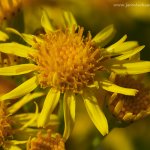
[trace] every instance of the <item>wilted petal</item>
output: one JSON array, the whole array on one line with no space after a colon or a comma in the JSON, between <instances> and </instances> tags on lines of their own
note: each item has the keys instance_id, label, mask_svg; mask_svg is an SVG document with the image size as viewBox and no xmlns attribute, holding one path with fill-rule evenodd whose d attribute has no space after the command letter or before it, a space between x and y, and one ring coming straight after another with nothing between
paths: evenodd
<instances>
[{"instance_id":1,"label":"wilted petal","mask_svg":"<svg viewBox=\"0 0 150 150\"><path fill-rule=\"evenodd\" d=\"M55 108L58 103L60 96L60 91L57 90L53 88L51 88L48 93L44 102L42 110L38 119L38 127L42 127L46 125L47 121L48 121L51 114Z\"/></svg>"},{"instance_id":2,"label":"wilted petal","mask_svg":"<svg viewBox=\"0 0 150 150\"><path fill-rule=\"evenodd\" d=\"M66 141L69 137L71 133L74 126L75 118L75 95L71 92L66 92L64 95L63 105L64 111L64 117L65 127L63 135L63 136Z\"/></svg>"},{"instance_id":3,"label":"wilted petal","mask_svg":"<svg viewBox=\"0 0 150 150\"><path fill-rule=\"evenodd\" d=\"M13 99L18 98L29 93L35 89L38 85L37 78L36 76L35 76L31 78L26 81L17 87L13 90L8 93L7 93L0 97L0 99L1 101L9 99Z\"/></svg>"},{"instance_id":4,"label":"wilted petal","mask_svg":"<svg viewBox=\"0 0 150 150\"><path fill-rule=\"evenodd\" d=\"M83 93L83 97L86 108L89 115L91 119L95 125L98 130L99 130L102 135L104 135L108 134L108 125L107 120L103 112L98 104L97 100L93 93L91 93L93 92L89 90L85 90Z\"/></svg>"}]
</instances>

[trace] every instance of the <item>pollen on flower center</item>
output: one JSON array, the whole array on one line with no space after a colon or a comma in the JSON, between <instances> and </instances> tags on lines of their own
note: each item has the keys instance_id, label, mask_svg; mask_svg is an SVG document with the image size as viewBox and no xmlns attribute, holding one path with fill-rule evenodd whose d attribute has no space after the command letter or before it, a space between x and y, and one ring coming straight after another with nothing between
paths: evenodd
<instances>
[{"instance_id":1,"label":"pollen on flower center","mask_svg":"<svg viewBox=\"0 0 150 150\"><path fill-rule=\"evenodd\" d=\"M37 138L33 138L28 141L27 146L27 150L65 150L65 146L64 141L60 134L59 133L55 134L55 137L49 129L46 134L41 134L43 133L39 132L38 131Z\"/></svg>"},{"instance_id":2,"label":"pollen on flower center","mask_svg":"<svg viewBox=\"0 0 150 150\"><path fill-rule=\"evenodd\" d=\"M67 91L65 90L70 90L76 93L80 92L84 87L92 83L93 83L93 79L96 71L102 69L102 67L100 63L101 58L102 58L100 54L100 49L95 47L92 43L90 33L85 39L83 36L83 28L79 28L77 32L73 27L72 32L70 32L67 30L63 32L63 31L59 30L54 32L50 32L44 35L43 36L43 42L39 43L36 44L36 48L40 51L33 56L35 61L38 66L38 73L39 83L40 83L42 87L54 87L62 92Z\"/></svg>"}]
</instances>

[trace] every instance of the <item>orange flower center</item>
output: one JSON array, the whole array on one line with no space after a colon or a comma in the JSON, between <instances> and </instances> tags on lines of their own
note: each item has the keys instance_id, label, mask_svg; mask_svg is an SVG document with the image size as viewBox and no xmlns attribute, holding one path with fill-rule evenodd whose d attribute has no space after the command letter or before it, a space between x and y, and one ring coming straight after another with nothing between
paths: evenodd
<instances>
[{"instance_id":1,"label":"orange flower center","mask_svg":"<svg viewBox=\"0 0 150 150\"><path fill-rule=\"evenodd\" d=\"M64 32L60 30L43 35L43 42L39 43L37 43L35 47L40 51L33 56L34 60L38 66L38 70L39 74L38 73L39 83L40 83L42 87L54 87L58 89L62 92L67 91L65 90L70 90L76 93L81 92L84 87L92 83L95 75L96 70L100 70L103 68L100 63L100 61L102 58L100 54L100 49L95 47L94 46L91 40L91 36L89 33L86 39L83 36L83 28L79 28L77 33L73 27L71 34L68 30Z\"/></svg>"}]
</instances>

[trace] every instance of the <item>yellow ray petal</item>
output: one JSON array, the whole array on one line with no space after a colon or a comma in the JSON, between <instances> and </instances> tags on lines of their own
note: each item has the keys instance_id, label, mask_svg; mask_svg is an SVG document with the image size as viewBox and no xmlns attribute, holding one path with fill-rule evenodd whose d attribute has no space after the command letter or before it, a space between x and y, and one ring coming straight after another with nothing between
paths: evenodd
<instances>
[{"instance_id":1,"label":"yellow ray petal","mask_svg":"<svg viewBox=\"0 0 150 150\"><path fill-rule=\"evenodd\" d=\"M118 60L123 60L129 58L130 58L140 52L145 46L140 46L134 49L123 53L123 55L116 57L114 58Z\"/></svg>"},{"instance_id":2,"label":"yellow ray petal","mask_svg":"<svg viewBox=\"0 0 150 150\"><path fill-rule=\"evenodd\" d=\"M27 122L33 118L35 117L35 113L22 113L20 114L16 114L12 117L22 124L26 124L26 122ZM49 118L50 118L50 121L48 122L48 126L55 126L55 127L59 125L59 119L57 115L53 114L51 114ZM33 120L35 121L31 123L33 124L29 126L36 127L37 127L37 120ZM39 117L39 112L38 115Z\"/></svg>"},{"instance_id":3,"label":"yellow ray petal","mask_svg":"<svg viewBox=\"0 0 150 150\"><path fill-rule=\"evenodd\" d=\"M38 117L38 111L39 111L37 103L35 103L36 107L35 113L33 118L24 124L19 130L23 130L29 126L33 124L31 123L35 123L34 122Z\"/></svg>"},{"instance_id":4,"label":"yellow ray petal","mask_svg":"<svg viewBox=\"0 0 150 150\"><path fill-rule=\"evenodd\" d=\"M121 87L110 82L111 81L103 80L105 81L101 81L100 84L102 88L108 91L122 94L126 95L135 96L138 91L139 90L134 89Z\"/></svg>"},{"instance_id":5,"label":"yellow ray petal","mask_svg":"<svg viewBox=\"0 0 150 150\"><path fill-rule=\"evenodd\" d=\"M18 98L29 93L35 89L38 85L37 78L36 76L35 76L31 78L26 81L13 90L8 93L7 93L0 97L0 99L1 101L9 99L13 99Z\"/></svg>"},{"instance_id":6,"label":"yellow ray petal","mask_svg":"<svg viewBox=\"0 0 150 150\"><path fill-rule=\"evenodd\" d=\"M108 26L101 31L97 34L96 35L92 40L94 42L100 46L101 47L102 47L109 43L114 36L116 32L116 31L113 25L110 25Z\"/></svg>"},{"instance_id":7,"label":"yellow ray petal","mask_svg":"<svg viewBox=\"0 0 150 150\"><path fill-rule=\"evenodd\" d=\"M48 93L44 102L43 107L38 119L38 127L44 127L49 120L49 118L51 114L55 108L58 103L60 96L60 91L57 90L53 88L51 88Z\"/></svg>"},{"instance_id":8,"label":"yellow ray petal","mask_svg":"<svg viewBox=\"0 0 150 150\"><path fill-rule=\"evenodd\" d=\"M65 11L64 14L64 19L66 23L66 25L70 30L71 31L72 31L72 27L75 26L76 29L77 27L78 26L76 21L72 13L67 11Z\"/></svg>"},{"instance_id":9,"label":"yellow ray petal","mask_svg":"<svg viewBox=\"0 0 150 150\"><path fill-rule=\"evenodd\" d=\"M44 93L40 92L35 92L37 93L29 94L28 94L22 98L22 99L18 101L8 108L9 113L12 114L19 110L19 109L27 103L34 99L35 99L44 95Z\"/></svg>"},{"instance_id":10,"label":"yellow ray petal","mask_svg":"<svg viewBox=\"0 0 150 150\"><path fill-rule=\"evenodd\" d=\"M91 90L86 90L83 92L83 96L81 97L83 97L86 108L89 115L94 124L101 134L104 135L108 134L108 125L107 120L103 112L98 104L96 97L94 96Z\"/></svg>"},{"instance_id":11,"label":"yellow ray petal","mask_svg":"<svg viewBox=\"0 0 150 150\"><path fill-rule=\"evenodd\" d=\"M6 28L6 31L13 33L21 37L24 41L30 45L34 45L35 43L35 41L41 41L41 39L33 35L29 34L21 33L16 30L12 28Z\"/></svg>"},{"instance_id":12,"label":"yellow ray petal","mask_svg":"<svg viewBox=\"0 0 150 150\"><path fill-rule=\"evenodd\" d=\"M24 46L24 45L13 42L11 43L1 43L0 46L0 52L6 53L7 54L11 54L26 58L29 58L29 55L35 53L36 51L36 50L30 47Z\"/></svg>"},{"instance_id":13,"label":"yellow ray petal","mask_svg":"<svg viewBox=\"0 0 150 150\"><path fill-rule=\"evenodd\" d=\"M122 54L127 51L129 51L137 47L138 46L138 42L134 41L129 41L119 44L115 47L113 49L111 53L118 54L118 53L122 53Z\"/></svg>"},{"instance_id":14,"label":"yellow ray petal","mask_svg":"<svg viewBox=\"0 0 150 150\"><path fill-rule=\"evenodd\" d=\"M36 69L36 65L32 64L20 64L22 65L18 65L6 67L0 68L0 75L10 76L15 75L19 75L28 73L34 71Z\"/></svg>"},{"instance_id":15,"label":"yellow ray petal","mask_svg":"<svg viewBox=\"0 0 150 150\"><path fill-rule=\"evenodd\" d=\"M66 141L69 137L72 131L74 125L75 119L75 95L71 92L66 92L64 95L63 105L64 109L64 118L65 126L63 136Z\"/></svg>"},{"instance_id":16,"label":"yellow ray petal","mask_svg":"<svg viewBox=\"0 0 150 150\"><path fill-rule=\"evenodd\" d=\"M0 32L0 41L7 41L5 40L9 39L8 35L5 33L1 31Z\"/></svg>"},{"instance_id":17,"label":"yellow ray petal","mask_svg":"<svg viewBox=\"0 0 150 150\"><path fill-rule=\"evenodd\" d=\"M54 31L54 27L52 25L50 21L50 19L46 11L43 11L43 14L41 20L41 24L45 31L45 32Z\"/></svg>"},{"instance_id":18,"label":"yellow ray petal","mask_svg":"<svg viewBox=\"0 0 150 150\"><path fill-rule=\"evenodd\" d=\"M133 48L137 47L138 45L139 44L135 41L133 41L123 42L126 40L127 36L128 35L124 35L120 40L106 48L106 51L109 53L115 53L116 54L121 53L125 51L130 50Z\"/></svg>"},{"instance_id":19,"label":"yellow ray petal","mask_svg":"<svg viewBox=\"0 0 150 150\"><path fill-rule=\"evenodd\" d=\"M12 117L21 123L21 124L25 124L26 122L30 120L34 117L35 113L31 113L27 112L29 113L24 113L16 114Z\"/></svg>"},{"instance_id":20,"label":"yellow ray petal","mask_svg":"<svg viewBox=\"0 0 150 150\"><path fill-rule=\"evenodd\" d=\"M121 64L113 64L110 69L112 70L110 71L113 71L118 74L140 74L150 72L150 61L142 61L138 62L127 63Z\"/></svg>"},{"instance_id":21,"label":"yellow ray petal","mask_svg":"<svg viewBox=\"0 0 150 150\"><path fill-rule=\"evenodd\" d=\"M115 43L106 48L106 49L108 52L112 52L114 48L118 46L122 43L127 39L127 35L124 35L122 38Z\"/></svg>"}]
</instances>

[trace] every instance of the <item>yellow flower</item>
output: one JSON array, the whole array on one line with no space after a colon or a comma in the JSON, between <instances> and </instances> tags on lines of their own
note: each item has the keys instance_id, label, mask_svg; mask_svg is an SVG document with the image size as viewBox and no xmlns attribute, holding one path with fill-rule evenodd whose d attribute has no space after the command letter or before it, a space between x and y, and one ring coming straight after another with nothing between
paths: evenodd
<instances>
[{"instance_id":1,"label":"yellow flower","mask_svg":"<svg viewBox=\"0 0 150 150\"><path fill-rule=\"evenodd\" d=\"M4 141L10 137L11 137L13 130L12 132L12 128L10 124L12 124L12 121L9 116L7 116L6 108L3 102L0 102L0 145L1 147L4 143Z\"/></svg>"},{"instance_id":2,"label":"yellow flower","mask_svg":"<svg viewBox=\"0 0 150 150\"><path fill-rule=\"evenodd\" d=\"M0 97L1 101L20 97L34 90L40 85L41 88L47 88L49 90L45 99L42 110L38 119L38 127L43 127L46 125L50 115L54 110L60 99L61 93L63 96L64 119L65 125L63 137L67 140L73 128L75 120L75 109L77 96L84 100L85 106L90 117L93 122L102 135L106 135L108 132L108 125L107 120L102 110L97 101L97 99L92 89L98 90L102 88L108 91L129 95L135 95L138 91L135 89L129 89L118 86L110 82L106 77L102 77L101 73L105 72L106 74L113 71L119 74L138 74L150 71L150 62L146 61L130 61L129 58L133 56L143 49L144 46L138 46L138 43L134 41L125 42L127 37L126 35L114 44L104 49L102 47L106 45L114 35L115 30L112 25L107 27L99 33L93 38L90 33L85 38L83 35L83 28L78 26L72 14L70 13L64 12L64 18L65 28L57 30L55 28L51 23L49 17L46 12L44 12L41 21L41 23L46 33L36 36L23 33L22 34L13 29L7 29L8 31L16 33L24 39L31 46L27 46L13 42L0 44L0 51L4 53L11 54L26 58L30 60L28 64L23 64L7 67L0 68L0 75L10 76L15 75L19 75L34 72L33 77L32 77L10 92Z\"/></svg>"},{"instance_id":3,"label":"yellow flower","mask_svg":"<svg viewBox=\"0 0 150 150\"><path fill-rule=\"evenodd\" d=\"M16 142L18 142L18 144L22 144L26 143L26 141L14 141L14 137L21 128L19 127L15 118L15 116L10 115L10 114L7 107L6 108L6 104L4 102L0 102L0 147L3 147L5 149L12 147L11 146L16 144ZM21 123L20 121L19 124ZM35 118L34 119L35 121Z\"/></svg>"},{"instance_id":4,"label":"yellow flower","mask_svg":"<svg viewBox=\"0 0 150 150\"><path fill-rule=\"evenodd\" d=\"M142 81L144 78L139 77L141 78L134 79L134 77L127 75L125 76L116 76L114 82L119 85L122 86L130 88L134 88L138 89L139 92L135 95L137 96L130 96L114 93L110 96L108 103L109 103L108 105L111 112L119 119L125 121L134 121L145 117L149 115L150 113L150 88L145 86L142 82Z\"/></svg>"},{"instance_id":5,"label":"yellow flower","mask_svg":"<svg viewBox=\"0 0 150 150\"><path fill-rule=\"evenodd\" d=\"M26 144L28 139L31 135L35 135L37 132L38 131L36 127L36 121L39 115L37 104L36 107L36 113L29 113L31 112L25 113L20 113L22 114L16 113L23 105L36 98L43 96L43 93L39 92L38 93L28 94L21 99L19 101L8 107L7 108L7 103L1 102L0 103L0 147L2 147L5 149L15 149L16 148L18 144ZM51 116L49 124L49 128L52 127L57 126L58 124L58 119L56 115L51 115Z\"/></svg>"},{"instance_id":6,"label":"yellow flower","mask_svg":"<svg viewBox=\"0 0 150 150\"><path fill-rule=\"evenodd\" d=\"M52 131L48 130L46 134L43 133L42 135L42 132L38 132L37 137L38 138L34 138L30 139L29 140L27 144L27 150L65 150L65 146L64 141L60 134L56 133L52 133Z\"/></svg>"}]
</instances>

